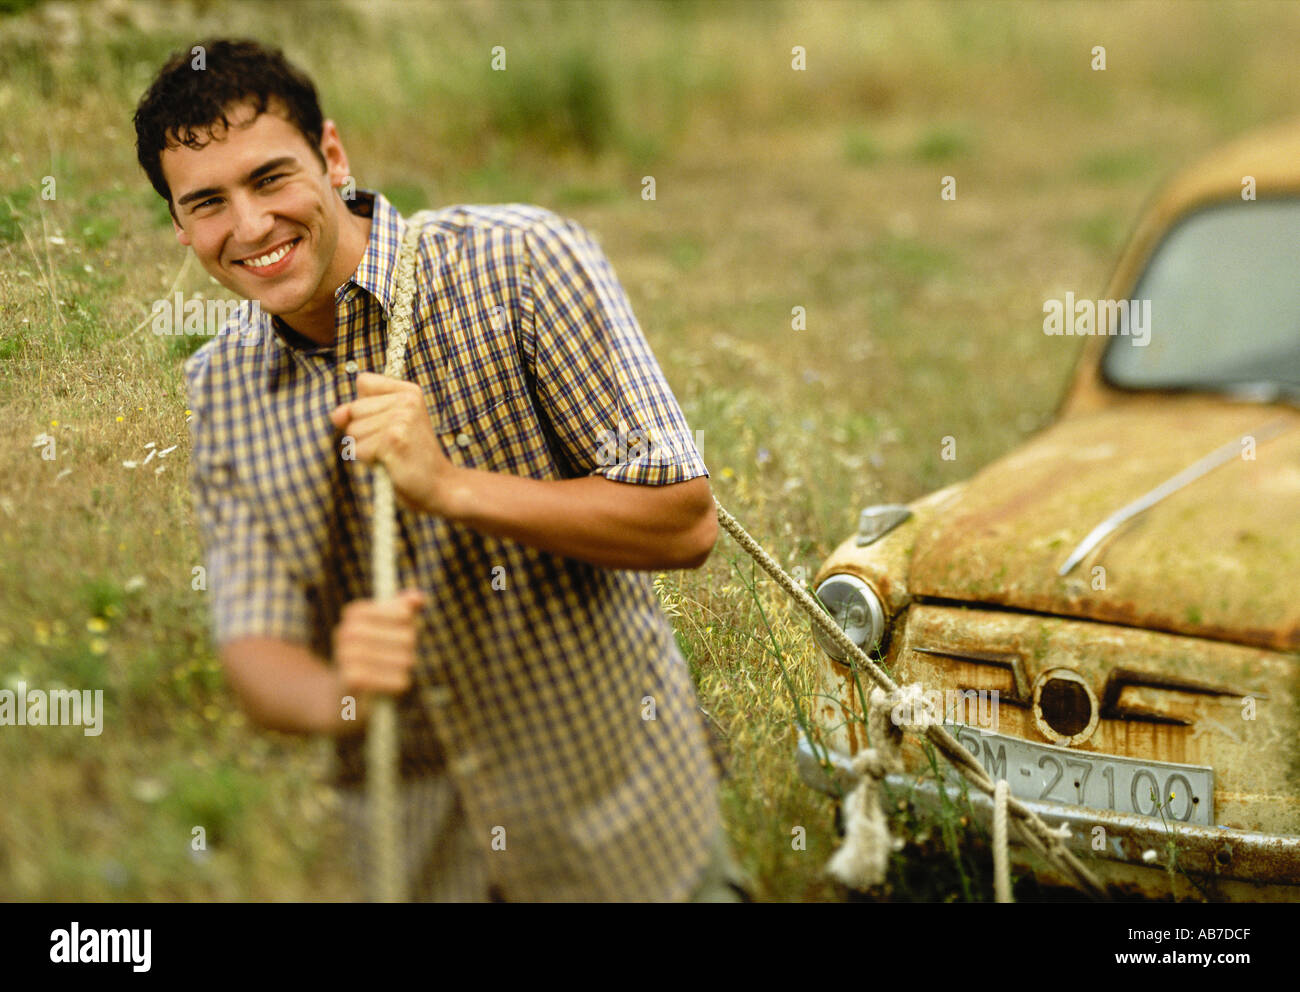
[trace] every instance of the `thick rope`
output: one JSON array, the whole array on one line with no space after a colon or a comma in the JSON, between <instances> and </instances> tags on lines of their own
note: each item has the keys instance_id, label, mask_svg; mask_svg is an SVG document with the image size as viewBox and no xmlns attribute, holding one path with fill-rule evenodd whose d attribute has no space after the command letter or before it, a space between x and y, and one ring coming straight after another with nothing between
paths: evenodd
<instances>
[{"instance_id":1,"label":"thick rope","mask_svg":"<svg viewBox=\"0 0 1300 992\"><path fill-rule=\"evenodd\" d=\"M889 676L852 641L817 602L784 571L719 503L714 496L719 521L738 543L801 607L814 623L855 662L855 668L864 672L882 689L891 695L897 693L898 687ZM1062 833L1054 831L1016 797L1008 795L1007 804L1020 838L1039 855L1065 872L1092 897L1098 900L1108 900L1108 894L1100 882L1065 845ZM942 725L926 721L924 736L982 792L993 797L995 784L982 766Z\"/></svg>"},{"instance_id":2,"label":"thick rope","mask_svg":"<svg viewBox=\"0 0 1300 992\"><path fill-rule=\"evenodd\" d=\"M366 746L368 802L374 889L379 902L401 902L406 898L401 856L403 840L397 806L398 776L398 735L395 699L386 693L372 695ZM384 375L400 379L404 375L406 346L411 331L414 296L414 270L420 227L414 218L408 220L398 257L392 311L388 327ZM397 596L396 521L395 497L391 479L381 462L374 465L374 507L372 558L375 599L390 600Z\"/></svg>"},{"instance_id":3,"label":"thick rope","mask_svg":"<svg viewBox=\"0 0 1300 992\"><path fill-rule=\"evenodd\" d=\"M993 833L993 849L995 898L998 903L1009 903L1013 901L1011 893L1009 863L1007 809L1007 798L1009 794L1009 783L1004 779L1000 779L996 782L994 796Z\"/></svg>"},{"instance_id":4,"label":"thick rope","mask_svg":"<svg viewBox=\"0 0 1300 992\"><path fill-rule=\"evenodd\" d=\"M880 785L888 773L903 771L901 752L903 730L894 724L889 715L896 700L878 688L872 688L869 702L869 737L875 746L861 751L853 757L853 771L859 782L844 799L845 841L827 865L827 871L843 884L858 889L866 889L884 883L893 844L880 796Z\"/></svg>"}]
</instances>

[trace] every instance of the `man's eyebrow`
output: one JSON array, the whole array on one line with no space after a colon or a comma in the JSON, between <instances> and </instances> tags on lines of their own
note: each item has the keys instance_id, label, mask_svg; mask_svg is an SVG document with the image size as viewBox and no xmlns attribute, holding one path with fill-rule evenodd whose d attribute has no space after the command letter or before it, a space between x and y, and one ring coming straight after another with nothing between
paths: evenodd
<instances>
[{"instance_id":1,"label":"man's eyebrow","mask_svg":"<svg viewBox=\"0 0 1300 992\"><path fill-rule=\"evenodd\" d=\"M246 179L247 182L254 182L266 174L275 170L289 166L296 166L298 162L295 156L282 156L282 157L271 160L251 172Z\"/></svg>"},{"instance_id":2,"label":"man's eyebrow","mask_svg":"<svg viewBox=\"0 0 1300 992\"><path fill-rule=\"evenodd\" d=\"M266 174L280 168L291 166L297 166L298 160L293 156L283 156L264 163L249 173L245 179L245 183L253 183ZM178 206L184 206L192 202L201 200L224 192L223 187L207 187L187 193L176 201Z\"/></svg>"}]
</instances>

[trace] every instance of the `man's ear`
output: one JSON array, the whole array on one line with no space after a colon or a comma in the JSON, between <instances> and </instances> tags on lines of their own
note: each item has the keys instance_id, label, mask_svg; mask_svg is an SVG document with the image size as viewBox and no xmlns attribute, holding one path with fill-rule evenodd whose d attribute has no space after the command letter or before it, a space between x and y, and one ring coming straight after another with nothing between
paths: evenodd
<instances>
[{"instance_id":1,"label":"man's ear","mask_svg":"<svg viewBox=\"0 0 1300 992\"><path fill-rule=\"evenodd\" d=\"M320 150L326 164L326 171L329 178L330 185L336 188L343 186L351 176L348 159L335 123L328 119L323 122Z\"/></svg>"}]
</instances>

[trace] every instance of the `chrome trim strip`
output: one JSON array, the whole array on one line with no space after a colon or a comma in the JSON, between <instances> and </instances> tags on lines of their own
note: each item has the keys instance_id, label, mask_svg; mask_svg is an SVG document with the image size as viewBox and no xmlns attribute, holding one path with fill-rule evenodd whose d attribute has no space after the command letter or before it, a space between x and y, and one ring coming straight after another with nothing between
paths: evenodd
<instances>
[{"instance_id":1,"label":"chrome trim strip","mask_svg":"<svg viewBox=\"0 0 1300 992\"><path fill-rule=\"evenodd\" d=\"M899 504L886 504L866 508L861 511L856 543L856 547L866 547L883 537L910 518L912 513L909 507Z\"/></svg>"},{"instance_id":2,"label":"chrome trim strip","mask_svg":"<svg viewBox=\"0 0 1300 992\"><path fill-rule=\"evenodd\" d=\"M1058 576L1066 576L1103 540L1130 519L1150 508L1170 495L1238 456L1241 451L1241 439L1239 438L1225 444L1108 517L1092 530L1074 550L1058 570ZM1263 426L1251 434L1257 442L1269 440L1281 433L1292 424L1291 418L1281 418Z\"/></svg>"}]
</instances>

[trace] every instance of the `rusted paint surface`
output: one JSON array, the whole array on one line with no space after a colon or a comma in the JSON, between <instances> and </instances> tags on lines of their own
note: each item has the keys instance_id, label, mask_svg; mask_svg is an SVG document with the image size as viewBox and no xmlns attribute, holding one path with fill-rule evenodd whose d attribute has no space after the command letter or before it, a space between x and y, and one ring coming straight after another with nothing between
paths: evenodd
<instances>
[{"instance_id":1,"label":"rusted paint surface","mask_svg":"<svg viewBox=\"0 0 1300 992\"><path fill-rule=\"evenodd\" d=\"M994 604L1286 650L1300 651L1300 411L1286 406L1258 406L1201 396L1129 402L1062 422L974 476L953 505L918 525L906 584L912 596ZM1064 578L1056 573L1067 556L1098 523L1217 448L1237 442L1272 421L1288 424L1279 436L1256 444L1253 459L1234 458L1127 522Z\"/></svg>"}]
</instances>

